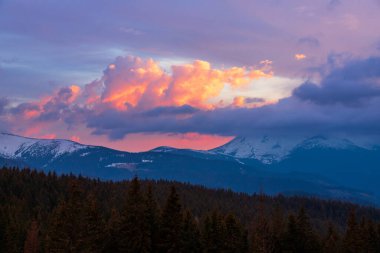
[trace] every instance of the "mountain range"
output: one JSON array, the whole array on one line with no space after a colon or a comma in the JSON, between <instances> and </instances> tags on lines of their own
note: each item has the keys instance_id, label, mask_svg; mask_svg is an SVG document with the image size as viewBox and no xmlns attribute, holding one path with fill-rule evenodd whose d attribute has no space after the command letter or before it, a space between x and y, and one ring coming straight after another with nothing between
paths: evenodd
<instances>
[{"instance_id":1,"label":"mountain range","mask_svg":"<svg viewBox=\"0 0 380 253\"><path fill-rule=\"evenodd\" d=\"M380 188L376 186L380 178L380 149L375 145L360 145L347 139L319 136L295 139L266 136L254 137L238 137L223 146L207 151L161 147L145 152L134 153L110 149L105 147L85 145L68 140L52 139L54 140L28 138L10 134L2 133L0 137L0 165L5 166L30 167L45 171L53 171L59 174L66 174L70 173L103 180L120 180L129 179L137 175L141 178L173 180L206 186L213 188L225 188L240 192L253 193L263 191L268 194L303 195L346 200L366 204L379 204Z\"/></svg>"}]
</instances>

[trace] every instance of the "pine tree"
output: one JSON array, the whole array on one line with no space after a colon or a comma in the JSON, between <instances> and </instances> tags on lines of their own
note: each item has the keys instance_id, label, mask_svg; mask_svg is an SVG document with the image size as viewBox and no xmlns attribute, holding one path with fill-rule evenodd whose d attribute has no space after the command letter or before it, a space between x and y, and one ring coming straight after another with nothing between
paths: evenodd
<instances>
[{"instance_id":1,"label":"pine tree","mask_svg":"<svg viewBox=\"0 0 380 253\"><path fill-rule=\"evenodd\" d=\"M10 253L15 253L22 252L22 239L21 230L22 232L21 226L17 220L16 220L12 217L9 222L5 230L5 246L4 244L5 251L3 252Z\"/></svg>"},{"instance_id":2,"label":"pine tree","mask_svg":"<svg viewBox=\"0 0 380 253\"><path fill-rule=\"evenodd\" d=\"M202 251L201 249L200 234L199 230L198 225L191 214L190 211L187 210L184 215L183 221L181 229L181 233L180 252L183 253L197 253Z\"/></svg>"},{"instance_id":3,"label":"pine tree","mask_svg":"<svg viewBox=\"0 0 380 253\"><path fill-rule=\"evenodd\" d=\"M102 218L99 212L95 197L92 193L87 199L85 206L83 210L83 226L82 238L83 242L80 246L80 252L95 253L103 251L104 243L103 243L105 238L104 233L105 228L104 227L104 223Z\"/></svg>"},{"instance_id":4,"label":"pine tree","mask_svg":"<svg viewBox=\"0 0 380 253\"><path fill-rule=\"evenodd\" d=\"M253 225L252 240L252 251L255 253L268 253L273 251L275 246L274 239L269 222L265 214L264 196L261 194L259 197L259 204L257 210L257 215ZM277 227L274 229L277 230L281 228Z\"/></svg>"},{"instance_id":5,"label":"pine tree","mask_svg":"<svg viewBox=\"0 0 380 253\"><path fill-rule=\"evenodd\" d=\"M284 252L290 252L294 253L298 252L298 230L297 226L296 217L292 214L291 213L288 217L287 228L283 238L282 243L281 243L284 250Z\"/></svg>"},{"instance_id":6,"label":"pine tree","mask_svg":"<svg viewBox=\"0 0 380 253\"><path fill-rule=\"evenodd\" d=\"M321 250L320 245L318 241L318 239L314 232L309 219L304 208L301 208L297 216L297 240L298 238L297 251L300 252L307 252L311 253L316 252L320 252Z\"/></svg>"},{"instance_id":7,"label":"pine tree","mask_svg":"<svg viewBox=\"0 0 380 253\"><path fill-rule=\"evenodd\" d=\"M145 199L144 214L148 229L149 238L150 245L148 245L149 251L152 252L157 252L158 248L157 250L159 239L159 210L156 202L153 195L152 185L150 184L149 183Z\"/></svg>"},{"instance_id":8,"label":"pine tree","mask_svg":"<svg viewBox=\"0 0 380 253\"><path fill-rule=\"evenodd\" d=\"M159 245L159 252L171 253L175 253L179 252L180 246L180 236L182 220L182 212L181 205L179 201L179 197L174 186L172 186L171 191L164 207L161 219L160 233L161 235Z\"/></svg>"},{"instance_id":9,"label":"pine tree","mask_svg":"<svg viewBox=\"0 0 380 253\"><path fill-rule=\"evenodd\" d=\"M323 252L326 253L339 253L340 249L340 245L339 236L335 228L331 222L329 222L328 225L328 229L327 234L324 240L323 247Z\"/></svg>"},{"instance_id":10,"label":"pine tree","mask_svg":"<svg viewBox=\"0 0 380 253\"><path fill-rule=\"evenodd\" d=\"M362 231L367 235L365 236L367 240L366 242L366 246L367 252L380 252L379 244L379 240L380 238L378 237L375 225L373 222L374 221L369 220L368 222L367 220L365 227L365 231Z\"/></svg>"},{"instance_id":11,"label":"pine tree","mask_svg":"<svg viewBox=\"0 0 380 253\"><path fill-rule=\"evenodd\" d=\"M68 210L67 203L63 200L55 209L52 214L50 220L48 230L46 237L46 252L56 253L73 252L72 243L69 233L74 233L74 231L68 227L72 227L66 222L72 223L68 219Z\"/></svg>"},{"instance_id":12,"label":"pine tree","mask_svg":"<svg viewBox=\"0 0 380 253\"><path fill-rule=\"evenodd\" d=\"M285 223L284 215L283 211L278 204L277 202L273 212L272 217L270 224L270 228L271 242L268 248L267 252L279 253L282 252L282 239L284 235L285 231L286 221Z\"/></svg>"},{"instance_id":13,"label":"pine tree","mask_svg":"<svg viewBox=\"0 0 380 253\"><path fill-rule=\"evenodd\" d=\"M33 220L27 232L27 234L26 239L24 245L24 253L38 253L40 244L39 241L39 229L37 221Z\"/></svg>"},{"instance_id":14,"label":"pine tree","mask_svg":"<svg viewBox=\"0 0 380 253\"><path fill-rule=\"evenodd\" d=\"M144 211L145 203L143 195L140 188L140 183L138 179L134 178L131 183L127 196L126 205L122 214L119 233L119 240L118 244L120 253L121 252L142 253L150 251L149 246L151 244L149 234L149 230L148 225L144 216Z\"/></svg>"},{"instance_id":15,"label":"pine tree","mask_svg":"<svg viewBox=\"0 0 380 253\"><path fill-rule=\"evenodd\" d=\"M349 216L347 222L347 226L346 231L343 242L343 252L348 253L357 253L361 251L360 244L360 232L356 219L355 209L352 209L349 214Z\"/></svg>"},{"instance_id":16,"label":"pine tree","mask_svg":"<svg viewBox=\"0 0 380 253\"><path fill-rule=\"evenodd\" d=\"M120 224L121 222L121 218L120 214L116 209L112 209L111 211L111 215L105 227L106 234L105 235L105 239L103 252L108 253L114 253L119 252L119 241L120 237L119 230L121 226Z\"/></svg>"},{"instance_id":17,"label":"pine tree","mask_svg":"<svg viewBox=\"0 0 380 253\"><path fill-rule=\"evenodd\" d=\"M230 253L243 253L248 251L247 233L246 232L243 227L233 214L230 214L225 217L224 223L225 225L225 239L224 248L223 252Z\"/></svg>"},{"instance_id":18,"label":"pine tree","mask_svg":"<svg viewBox=\"0 0 380 253\"><path fill-rule=\"evenodd\" d=\"M204 223L202 234L202 246L205 253L214 253L223 252L225 241L225 229L224 224L223 224L221 215L216 211L213 211L212 213L205 218Z\"/></svg>"},{"instance_id":19,"label":"pine tree","mask_svg":"<svg viewBox=\"0 0 380 253\"><path fill-rule=\"evenodd\" d=\"M75 181L70 188L69 196L67 201L62 200L53 212L46 237L46 251L54 253L67 252L76 252L80 251L81 246L83 243L83 219L82 212L83 192Z\"/></svg>"}]
</instances>

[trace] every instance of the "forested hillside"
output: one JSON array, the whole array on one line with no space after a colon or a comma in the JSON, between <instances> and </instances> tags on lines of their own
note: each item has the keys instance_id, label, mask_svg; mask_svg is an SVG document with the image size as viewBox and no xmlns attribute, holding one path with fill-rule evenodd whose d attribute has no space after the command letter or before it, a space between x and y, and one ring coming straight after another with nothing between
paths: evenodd
<instances>
[{"instance_id":1,"label":"forested hillside","mask_svg":"<svg viewBox=\"0 0 380 253\"><path fill-rule=\"evenodd\" d=\"M135 180L122 182L106 182L71 176L59 176L26 169L4 168L0 170L0 252L157 252L324 252L380 252L380 209L363 207L348 203L321 200L313 198L238 194L225 190L213 190L198 186L167 181Z\"/></svg>"}]
</instances>

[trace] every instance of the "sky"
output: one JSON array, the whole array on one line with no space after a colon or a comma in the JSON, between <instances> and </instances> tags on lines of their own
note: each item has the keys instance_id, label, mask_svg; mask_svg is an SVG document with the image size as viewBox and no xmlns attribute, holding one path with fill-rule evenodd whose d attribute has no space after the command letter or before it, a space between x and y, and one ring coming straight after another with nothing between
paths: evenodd
<instances>
[{"instance_id":1,"label":"sky","mask_svg":"<svg viewBox=\"0 0 380 253\"><path fill-rule=\"evenodd\" d=\"M309 136L320 134L338 135L380 141L380 35L378 27L380 23L380 0L291 0L196 0L188 1L166 0L162 1L144 0L135 1L75 0L0 0L0 131L38 138L59 138L135 152L151 149L158 146L172 146L181 148L208 149L224 144L236 136L265 135Z\"/></svg>"}]
</instances>

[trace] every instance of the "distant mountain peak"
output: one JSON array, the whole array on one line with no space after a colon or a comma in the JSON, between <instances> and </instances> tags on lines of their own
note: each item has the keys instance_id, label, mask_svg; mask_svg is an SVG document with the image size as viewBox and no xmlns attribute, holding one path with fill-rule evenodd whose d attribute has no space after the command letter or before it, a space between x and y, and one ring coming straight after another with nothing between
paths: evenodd
<instances>
[{"instance_id":1,"label":"distant mountain peak","mask_svg":"<svg viewBox=\"0 0 380 253\"><path fill-rule=\"evenodd\" d=\"M280 161L284 159L296 149L316 149L314 148L323 149L350 149L367 148L358 145L351 141L345 138L338 138L328 137L324 135L316 135L308 138L296 137L275 137L267 135L256 137L246 137L240 136L225 144L209 151L210 152L232 156L238 158L251 158L259 160L265 164L269 164Z\"/></svg>"},{"instance_id":2,"label":"distant mountain peak","mask_svg":"<svg viewBox=\"0 0 380 253\"><path fill-rule=\"evenodd\" d=\"M268 135L257 137L244 137L240 136L236 138L224 145L209 151L215 153L223 154L240 158L253 158L261 161L268 164L280 160L284 157L293 149L295 145L293 140L286 138L275 138Z\"/></svg>"},{"instance_id":3,"label":"distant mountain peak","mask_svg":"<svg viewBox=\"0 0 380 253\"><path fill-rule=\"evenodd\" d=\"M306 139L295 147L298 148L308 149L319 148L340 149L353 149L360 148L360 147L351 141L345 138L328 138L325 136L321 135L317 135L310 138Z\"/></svg>"},{"instance_id":4,"label":"distant mountain peak","mask_svg":"<svg viewBox=\"0 0 380 253\"><path fill-rule=\"evenodd\" d=\"M70 153L84 148L89 147L69 140L55 139L39 139L24 137L8 133L0 133L0 154L1 156L10 158L15 157L19 157L23 153L29 151L35 151L30 154L38 155L44 152L48 152L54 157L59 156L66 153Z\"/></svg>"}]
</instances>

